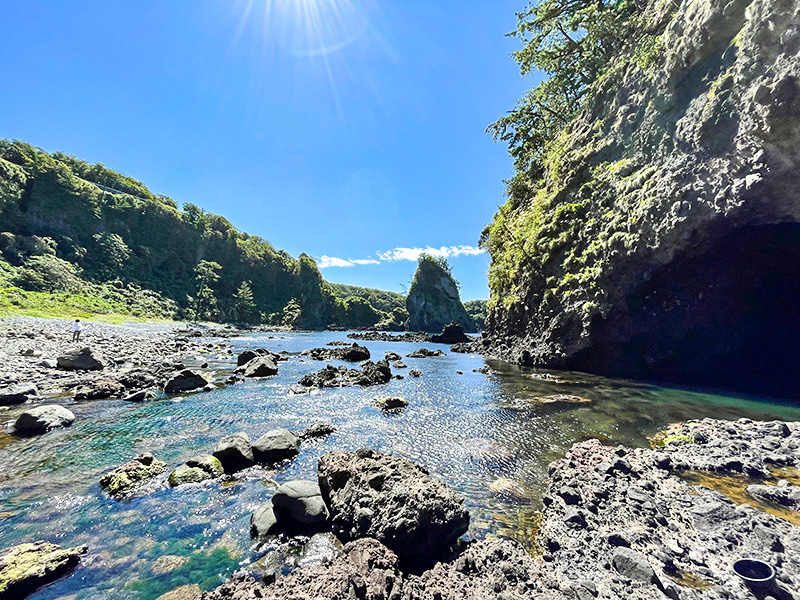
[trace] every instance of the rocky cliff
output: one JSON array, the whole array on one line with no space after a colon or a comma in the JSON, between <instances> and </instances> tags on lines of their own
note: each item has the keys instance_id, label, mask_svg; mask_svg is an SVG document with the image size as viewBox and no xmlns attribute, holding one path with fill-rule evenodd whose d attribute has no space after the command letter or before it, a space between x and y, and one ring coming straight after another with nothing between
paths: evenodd
<instances>
[{"instance_id":1,"label":"rocky cliff","mask_svg":"<svg viewBox=\"0 0 800 600\"><path fill-rule=\"evenodd\" d=\"M485 233L484 243L492 255L486 349L498 356L521 363L797 395L786 356L797 356L800 349L800 114L800 2L794 0L655 0L649 4L635 37L595 83L582 111L546 149L543 178L521 182Z\"/></svg>"},{"instance_id":2,"label":"rocky cliff","mask_svg":"<svg viewBox=\"0 0 800 600\"><path fill-rule=\"evenodd\" d=\"M461 302L457 284L453 278L446 261L423 255L420 259L406 302L406 306L409 314L408 328L413 331L440 332L449 323L458 323L464 330L473 331L476 327Z\"/></svg>"}]
</instances>

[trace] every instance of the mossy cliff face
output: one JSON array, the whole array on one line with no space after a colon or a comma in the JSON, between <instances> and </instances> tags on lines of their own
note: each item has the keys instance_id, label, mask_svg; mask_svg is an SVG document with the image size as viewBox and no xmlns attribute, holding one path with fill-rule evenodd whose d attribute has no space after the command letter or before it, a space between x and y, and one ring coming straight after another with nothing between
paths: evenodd
<instances>
[{"instance_id":1,"label":"mossy cliff face","mask_svg":"<svg viewBox=\"0 0 800 600\"><path fill-rule=\"evenodd\" d=\"M474 330L474 324L461 303L458 287L450 272L446 262L425 256L420 259L406 302L409 317L408 328L413 331L439 332L449 323L458 323L466 331Z\"/></svg>"},{"instance_id":2,"label":"mossy cliff face","mask_svg":"<svg viewBox=\"0 0 800 600\"><path fill-rule=\"evenodd\" d=\"M583 111L546 150L545 175L534 182L518 175L509 188L510 197L484 235L491 257L487 344L489 352L515 362L746 388L759 379L779 386L784 375L776 358L797 349L800 261L800 3L789 0L658 0L650 3L641 29L595 84Z\"/></svg>"}]
</instances>

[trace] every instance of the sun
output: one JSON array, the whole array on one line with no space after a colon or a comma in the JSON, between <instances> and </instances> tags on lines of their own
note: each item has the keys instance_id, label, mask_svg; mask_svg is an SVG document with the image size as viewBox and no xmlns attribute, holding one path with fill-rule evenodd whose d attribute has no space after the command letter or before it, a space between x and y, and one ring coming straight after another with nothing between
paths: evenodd
<instances>
[{"instance_id":1,"label":"sun","mask_svg":"<svg viewBox=\"0 0 800 600\"><path fill-rule=\"evenodd\" d=\"M364 35L369 28L368 7L368 0L245 0L240 31L256 22L262 28L262 32L268 42L277 46L282 52L297 56L319 56L331 54L351 45Z\"/></svg>"}]
</instances>

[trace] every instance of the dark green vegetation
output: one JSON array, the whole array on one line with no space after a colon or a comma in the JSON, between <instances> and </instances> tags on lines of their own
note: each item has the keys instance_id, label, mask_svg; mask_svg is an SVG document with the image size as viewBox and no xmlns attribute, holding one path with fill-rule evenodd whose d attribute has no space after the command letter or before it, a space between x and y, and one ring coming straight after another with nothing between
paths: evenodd
<instances>
[{"instance_id":1,"label":"dark green vegetation","mask_svg":"<svg viewBox=\"0 0 800 600\"><path fill-rule=\"evenodd\" d=\"M403 295L325 282L312 258L302 253L297 260L261 238L236 230L226 219L187 202L181 211L172 199L153 193L143 184L99 164L93 165L61 153L51 154L24 142L0 140L0 311L59 316L126 315L147 318L179 318L253 324L261 323L307 329L322 329L329 325L403 329L408 318Z\"/></svg>"},{"instance_id":2,"label":"dark green vegetation","mask_svg":"<svg viewBox=\"0 0 800 600\"><path fill-rule=\"evenodd\" d=\"M460 300L458 286L452 275L451 269L446 259L423 254L419 259L417 269L406 300L409 317L408 328L412 330L430 332L440 332L446 324L457 323L466 331L475 331L475 325L472 319L467 313Z\"/></svg>"}]
</instances>

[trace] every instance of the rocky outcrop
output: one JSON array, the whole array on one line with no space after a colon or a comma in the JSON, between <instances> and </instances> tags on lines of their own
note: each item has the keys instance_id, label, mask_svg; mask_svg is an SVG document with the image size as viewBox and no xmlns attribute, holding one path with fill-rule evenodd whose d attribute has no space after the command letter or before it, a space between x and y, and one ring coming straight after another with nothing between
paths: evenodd
<instances>
[{"instance_id":1,"label":"rocky outcrop","mask_svg":"<svg viewBox=\"0 0 800 600\"><path fill-rule=\"evenodd\" d=\"M83 370L88 371L97 370L101 370L105 367L100 360L93 352L90 348L86 348L69 350L57 358L57 368L64 370Z\"/></svg>"},{"instance_id":2,"label":"rocky outcrop","mask_svg":"<svg viewBox=\"0 0 800 600\"><path fill-rule=\"evenodd\" d=\"M408 406L408 401L401 397L396 397L389 396L385 397L376 398L373 402L376 407L387 412L397 411Z\"/></svg>"},{"instance_id":3,"label":"rocky outcrop","mask_svg":"<svg viewBox=\"0 0 800 600\"><path fill-rule=\"evenodd\" d=\"M457 323L450 323L444 327L440 334L429 336L428 341L435 343L453 344L458 343L468 343L476 340L466 335L462 326Z\"/></svg>"},{"instance_id":4,"label":"rocky outcrop","mask_svg":"<svg viewBox=\"0 0 800 600\"><path fill-rule=\"evenodd\" d=\"M409 315L408 328L415 331L432 332L442 331L448 324L456 323L466 330L472 329L474 324L461 303L457 284L449 271L448 266L429 256L423 256L420 260L406 300L406 305Z\"/></svg>"},{"instance_id":5,"label":"rocky outcrop","mask_svg":"<svg viewBox=\"0 0 800 600\"><path fill-rule=\"evenodd\" d=\"M440 350L432 350L423 347L407 355L408 358L425 358L437 356L443 356L446 354Z\"/></svg>"},{"instance_id":6,"label":"rocky outcrop","mask_svg":"<svg viewBox=\"0 0 800 600\"><path fill-rule=\"evenodd\" d=\"M799 10L796 1L722 0L664 2L653 0L642 12L641 27L592 88L585 107L546 150L542 179L521 182L488 229L484 241L491 254L491 297L487 325L487 351L518 363L730 387L797 397L793 365L784 359L800 351L800 264L796 259L800 241L800 125Z\"/></svg>"},{"instance_id":7,"label":"rocky outcrop","mask_svg":"<svg viewBox=\"0 0 800 600\"><path fill-rule=\"evenodd\" d=\"M377 341L400 342L414 342L423 343L429 340L427 334L416 332L408 332L400 334L392 334L380 331L367 331L348 334L347 338L365 341Z\"/></svg>"},{"instance_id":8,"label":"rocky outcrop","mask_svg":"<svg viewBox=\"0 0 800 600\"><path fill-rule=\"evenodd\" d=\"M54 581L71 571L80 562L80 556L87 552L87 546L64 549L54 544L43 541L31 543L25 543L0 551L0 600L19 600L43 586Z\"/></svg>"},{"instance_id":9,"label":"rocky outcrop","mask_svg":"<svg viewBox=\"0 0 800 600\"><path fill-rule=\"evenodd\" d=\"M147 452L120 466L100 478L100 486L111 496L116 499L122 499L134 492L139 486L164 472L167 465L162 461L157 460L151 453Z\"/></svg>"},{"instance_id":10,"label":"rocky outcrop","mask_svg":"<svg viewBox=\"0 0 800 600\"><path fill-rule=\"evenodd\" d=\"M299 381L299 385L305 387L343 387L357 385L364 387L368 386L384 384L391 380L391 370L386 359L375 363L368 361L363 365L362 369L348 369L344 366L336 367L329 365L317 372L305 376Z\"/></svg>"},{"instance_id":11,"label":"rocky outcrop","mask_svg":"<svg viewBox=\"0 0 800 600\"><path fill-rule=\"evenodd\" d=\"M354 342L351 346L339 346L332 348L316 348L303 351L301 355L310 357L316 360L342 360L352 362L359 362L370 359L371 355L369 349Z\"/></svg>"},{"instance_id":12,"label":"rocky outcrop","mask_svg":"<svg viewBox=\"0 0 800 600\"><path fill-rule=\"evenodd\" d=\"M32 435L41 434L56 428L69 426L75 421L75 416L71 411L60 405L42 405L30 409L22 413L16 420L13 427L15 433L19 435Z\"/></svg>"},{"instance_id":13,"label":"rocky outcrop","mask_svg":"<svg viewBox=\"0 0 800 600\"><path fill-rule=\"evenodd\" d=\"M245 365L252 360L259 357L264 356L271 358L274 363L276 363L282 360L286 360L286 357L271 351L265 348L258 348L254 349L248 349L239 354L237 358L237 368Z\"/></svg>"},{"instance_id":14,"label":"rocky outcrop","mask_svg":"<svg viewBox=\"0 0 800 600\"><path fill-rule=\"evenodd\" d=\"M378 539L397 554L404 568L414 570L432 566L469 527L469 514L463 506L463 499L442 483L431 478L427 471L409 460L386 455L364 448L355 453L337 452L321 456L318 466L318 477L323 496L330 510L333 532L344 541L367 537Z\"/></svg>"}]
</instances>

